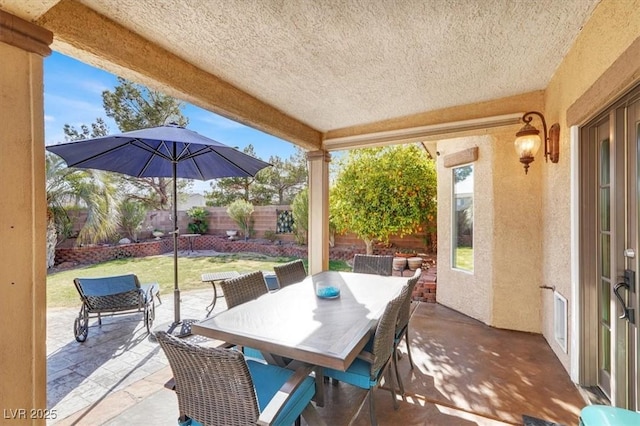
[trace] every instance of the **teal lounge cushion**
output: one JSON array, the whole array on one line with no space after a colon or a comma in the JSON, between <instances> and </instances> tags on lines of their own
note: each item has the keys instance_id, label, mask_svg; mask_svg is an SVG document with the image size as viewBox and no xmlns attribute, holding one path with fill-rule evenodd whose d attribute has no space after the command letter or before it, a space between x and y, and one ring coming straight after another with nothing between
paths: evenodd
<instances>
[{"instance_id":1,"label":"teal lounge cushion","mask_svg":"<svg viewBox=\"0 0 640 426\"><path fill-rule=\"evenodd\" d=\"M640 414L636 412L615 407L599 405L591 405L582 409L580 415L580 426L633 426L640 425Z\"/></svg>"},{"instance_id":2,"label":"teal lounge cushion","mask_svg":"<svg viewBox=\"0 0 640 426\"><path fill-rule=\"evenodd\" d=\"M349 384L365 389L373 388L376 384L377 380L372 381L370 378L370 374L371 364L361 359L356 359L349 367L346 371L331 369L324 369L324 375Z\"/></svg>"},{"instance_id":3,"label":"teal lounge cushion","mask_svg":"<svg viewBox=\"0 0 640 426\"><path fill-rule=\"evenodd\" d=\"M249 359L247 363L254 382L258 399L260 412L262 412L266 406L282 386L294 373L294 371L281 368L273 365L265 364ZM311 377L307 377L287 402L278 416L274 424L279 425L291 426L311 400L315 393L315 382Z\"/></svg>"},{"instance_id":4,"label":"teal lounge cushion","mask_svg":"<svg viewBox=\"0 0 640 426\"><path fill-rule=\"evenodd\" d=\"M288 370L275 366L248 359L247 362L254 384L256 391L260 412L262 412L267 405L282 386L295 372L292 370ZM311 377L307 377L287 402L275 420L274 425L288 426L292 425L310 401L315 393L315 382ZM178 426L202 426L201 422L189 418L184 421L178 421Z\"/></svg>"},{"instance_id":5,"label":"teal lounge cushion","mask_svg":"<svg viewBox=\"0 0 640 426\"><path fill-rule=\"evenodd\" d=\"M130 291L137 291L138 287L136 286L135 277L132 273L128 275L94 278L82 278L78 279L84 295L87 296L94 296L98 297L118 294Z\"/></svg>"}]
</instances>

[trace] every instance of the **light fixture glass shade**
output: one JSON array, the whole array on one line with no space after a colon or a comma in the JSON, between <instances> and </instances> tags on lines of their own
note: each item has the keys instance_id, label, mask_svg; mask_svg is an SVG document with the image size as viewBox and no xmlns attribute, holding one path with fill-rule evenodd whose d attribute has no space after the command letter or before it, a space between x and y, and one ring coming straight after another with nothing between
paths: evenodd
<instances>
[{"instance_id":1,"label":"light fixture glass shade","mask_svg":"<svg viewBox=\"0 0 640 426\"><path fill-rule=\"evenodd\" d=\"M515 149L517 153L520 158L534 157L539 149L541 144L541 137L537 134L526 134L528 135L518 136L514 143Z\"/></svg>"},{"instance_id":2,"label":"light fixture glass shade","mask_svg":"<svg viewBox=\"0 0 640 426\"><path fill-rule=\"evenodd\" d=\"M527 158L534 158L541 144L541 139L539 135L539 130L527 123L516 133L516 139L514 143L515 149L520 159Z\"/></svg>"}]
</instances>

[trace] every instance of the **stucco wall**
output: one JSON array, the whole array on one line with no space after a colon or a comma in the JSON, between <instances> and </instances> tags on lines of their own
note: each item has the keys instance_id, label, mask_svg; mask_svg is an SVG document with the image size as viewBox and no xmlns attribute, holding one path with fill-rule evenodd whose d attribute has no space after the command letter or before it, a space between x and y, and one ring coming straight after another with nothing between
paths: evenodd
<instances>
[{"instance_id":1,"label":"stucco wall","mask_svg":"<svg viewBox=\"0 0 640 426\"><path fill-rule=\"evenodd\" d=\"M561 126L560 144L561 150L559 164L544 167L542 178L542 233L543 239L542 262L542 283L556 286L556 290L569 300L569 324L579 320L571 317L572 305L578 301L572 300L572 287L579 284L572 281L571 269L572 255L571 236L571 210L570 199L571 189L570 138L570 126L584 123L633 84L628 78L607 86L596 87L598 80L633 43L637 43L640 36L640 0L604 0L596 9L552 79L546 91L545 114L550 123L559 122ZM555 341L553 334L553 298L551 292L543 292L542 297L542 333L566 369L570 371L571 349L566 354ZM567 112L588 90L595 94L592 102L586 102L585 110L573 115L585 117L581 122L567 122ZM637 74L640 63L637 57L625 65ZM568 341L575 339L570 327ZM633 76L633 72L615 74Z\"/></svg>"},{"instance_id":2,"label":"stucco wall","mask_svg":"<svg viewBox=\"0 0 640 426\"><path fill-rule=\"evenodd\" d=\"M492 204L494 219L492 232L493 268L492 282L493 286L493 307L490 325L497 327L537 333L541 332L540 319L540 307L541 245L541 206L540 174L547 165L540 154L531 165L527 175L519 161L513 144L519 125L492 134L493 140Z\"/></svg>"},{"instance_id":3,"label":"stucco wall","mask_svg":"<svg viewBox=\"0 0 640 426\"><path fill-rule=\"evenodd\" d=\"M519 126L489 132L489 136L451 139L437 142L437 149L443 156L473 146L479 146L479 158L475 163L474 236L475 271L471 274L451 269L451 169L446 168L438 161L438 198L439 202L438 223L438 302L493 326L542 333L566 369L570 370L572 351L565 352L554 340L553 293L538 286L552 286L569 301L569 325L578 319L571 317L573 287L578 285L572 281L572 253L576 254L571 242L572 223L571 210L571 150L569 136L571 126L583 124L631 86L640 82L640 62L634 53L640 44L640 0L604 0L596 9L554 75L544 94L544 104L522 104L522 111L537 110L544 112L548 125L558 122L561 126L559 164L546 163L540 151L526 176L513 150L513 138ZM465 108L472 112L477 106L470 105ZM570 328L568 340L575 339ZM537 119L533 124L541 128Z\"/></svg>"},{"instance_id":4,"label":"stucco wall","mask_svg":"<svg viewBox=\"0 0 640 426\"><path fill-rule=\"evenodd\" d=\"M495 327L540 333L540 299L539 295L541 238L540 231L540 170L545 164L535 161L526 176L512 145L517 126L493 131L488 135L450 139L438 142L438 150L441 154L438 160L438 231L438 302ZM477 146L479 150L478 159L474 164L474 272L468 272L452 269L451 265L452 249L452 168L445 168L442 160L446 155Z\"/></svg>"},{"instance_id":5,"label":"stucco wall","mask_svg":"<svg viewBox=\"0 0 640 426\"><path fill-rule=\"evenodd\" d=\"M492 306L492 272L493 252L492 248L493 218L493 186L491 176L493 155L491 137L485 136L452 139L438 142L438 151L441 155L437 157L438 189L438 302L486 323L490 323ZM475 146L479 147L479 159L473 163L474 171L474 272L469 272L452 269L452 207L453 173L452 168L444 168L443 157Z\"/></svg>"}]
</instances>

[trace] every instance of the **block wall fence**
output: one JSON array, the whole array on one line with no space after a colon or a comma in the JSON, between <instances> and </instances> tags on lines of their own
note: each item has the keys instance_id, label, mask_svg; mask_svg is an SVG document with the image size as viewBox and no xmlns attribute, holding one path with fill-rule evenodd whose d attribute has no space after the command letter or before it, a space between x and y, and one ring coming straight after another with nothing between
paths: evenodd
<instances>
[{"instance_id":1,"label":"block wall fence","mask_svg":"<svg viewBox=\"0 0 640 426\"><path fill-rule=\"evenodd\" d=\"M256 239L264 238L265 231L276 231L276 224L277 210L292 210L288 204L279 206L256 206L253 214L255 235ZM209 214L207 235L226 236L226 231L240 229L228 215L225 207L205 207ZM147 215L138 237L141 241L152 238L151 231L158 229L168 234L172 230L171 211L150 211ZM399 237L393 236L390 240L392 247L396 249L415 249L419 252L427 251L424 232L409 236ZM335 235L335 247L351 247L364 251L365 247L363 241L353 234L349 233L342 235ZM185 211L178 211L178 227L181 234L188 233L188 226L190 219ZM74 218L74 231L79 231L86 220L86 213L80 211ZM295 236L291 233L277 235L282 242L295 242Z\"/></svg>"},{"instance_id":2,"label":"block wall fence","mask_svg":"<svg viewBox=\"0 0 640 426\"><path fill-rule=\"evenodd\" d=\"M255 208L254 219L255 238L247 241L241 238L233 241L229 240L226 234L226 230L239 230L226 212L226 208L209 207L209 228L208 233L191 239L192 250L213 250L217 252L230 253L246 252L285 257L307 258L307 246L296 244L294 234L277 234L280 241L276 243L263 239L266 230L276 231L276 210L288 210L290 206L264 206ZM151 234L151 230L158 229L168 234L172 227L169 211L156 211L148 213L139 236L141 242L128 244L106 245L96 245L76 247L71 240L56 249L55 264L58 269L83 264L94 264L120 258L143 257L163 254L173 251L173 240L170 235L155 240ZM426 252L423 234L401 237L391 237L391 247L374 247L374 254L385 255L392 255L399 249L413 249L424 257L423 273L413 294L413 300L436 303L436 254ZM365 253L365 244L353 234L335 235L335 246L330 248L330 259L335 260L351 261L356 253ZM190 217L183 211L178 213L178 226L181 234L186 234ZM79 230L87 216L81 212L74 222L74 230ZM189 238L182 237L178 239L179 250L187 250L189 246ZM406 270L403 274L410 275L412 271ZM399 275L399 271L394 271L394 275Z\"/></svg>"}]
</instances>

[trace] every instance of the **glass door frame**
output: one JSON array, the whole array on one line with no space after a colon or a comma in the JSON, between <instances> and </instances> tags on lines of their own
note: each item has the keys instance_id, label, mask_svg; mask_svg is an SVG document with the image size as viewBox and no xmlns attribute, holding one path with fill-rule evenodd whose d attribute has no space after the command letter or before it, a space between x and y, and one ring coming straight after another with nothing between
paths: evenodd
<instances>
[{"instance_id":1,"label":"glass door frame","mask_svg":"<svg viewBox=\"0 0 640 426\"><path fill-rule=\"evenodd\" d=\"M638 222L639 208L640 146L639 129L633 129L633 120L628 119L628 106L634 101L636 110L640 110L640 85L586 125L580 128L578 152L579 206L578 227L579 231L578 304L578 318L579 324L578 347L580 356L578 375L579 383L584 386L598 386L600 379L600 365L598 331L601 324L600 296L602 264L598 255L601 247L599 219L600 199L600 141L604 139L609 128L611 205L610 212L610 257L611 278L609 310L611 327L611 387L608 391L612 405L637 410L640 406L639 394L635 389L638 385L638 326L629 326L627 321L619 318L621 309L612 290L625 269L638 270ZM627 302L638 308L638 273L634 281L636 292L623 294ZM635 257L624 256L627 248L636 250ZM640 111L635 111L635 115L640 124Z\"/></svg>"}]
</instances>

